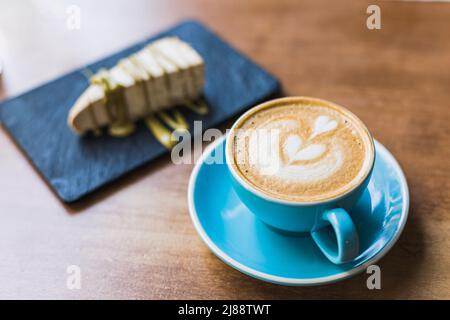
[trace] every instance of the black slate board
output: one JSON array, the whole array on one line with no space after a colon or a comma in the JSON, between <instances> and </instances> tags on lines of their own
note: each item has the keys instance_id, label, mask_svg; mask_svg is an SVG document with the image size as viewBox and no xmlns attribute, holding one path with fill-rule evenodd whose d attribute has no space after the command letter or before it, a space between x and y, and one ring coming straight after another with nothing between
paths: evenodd
<instances>
[{"instance_id":1,"label":"black slate board","mask_svg":"<svg viewBox=\"0 0 450 320\"><path fill-rule=\"evenodd\" d=\"M88 136L81 138L72 133L66 123L68 112L75 101L89 84L82 68L5 102L0 105L0 120L11 136L61 199L67 203L75 201L106 184L161 155L168 152L152 135L141 122L135 134L123 139L110 137L106 135L99 137ZM267 98L279 92L279 82L270 74L231 47L218 37L199 23L194 21L186 21L168 30L86 67L95 72L101 68L109 68L115 65L118 60L135 52L148 43L158 38L170 35L177 36L189 43L199 52L205 61L206 77L204 96L211 111L206 115L200 116L184 109L183 114L192 128L193 120L203 120L203 129L210 128Z\"/></svg>"}]
</instances>

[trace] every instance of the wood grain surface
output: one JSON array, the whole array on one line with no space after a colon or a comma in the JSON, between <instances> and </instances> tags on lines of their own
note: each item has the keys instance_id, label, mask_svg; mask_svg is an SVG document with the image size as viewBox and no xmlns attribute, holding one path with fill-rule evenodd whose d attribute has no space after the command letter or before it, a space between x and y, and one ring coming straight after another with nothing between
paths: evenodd
<instances>
[{"instance_id":1,"label":"wood grain surface","mask_svg":"<svg viewBox=\"0 0 450 320\"><path fill-rule=\"evenodd\" d=\"M113 299L220 299L285 299L336 298L351 299L450 298L450 166L450 3L374 2L382 8L382 30L367 30L366 23L368 1L290 1L272 0L230 1L86 1L0 1L0 56L6 66L0 85L0 99L11 97L163 29L185 18L197 18L219 33L228 41L279 77L288 95L306 95L324 98L346 106L364 120L376 138L394 154L405 171L411 194L410 216L404 232L396 246L379 262L382 272L382 289L370 291L366 286L367 273L335 284L317 287L287 287L269 284L247 277L218 260L200 240L190 221L186 198L187 184L193 166L172 164L169 157L165 157L72 206L63 206L4 131L0 127L0 298ZM66 28L66 7L74 2L81 7L81 29L71 31ZM68 290L66 267L77 264L82 270L82 290Z\"/></svg>"}]
</instances>

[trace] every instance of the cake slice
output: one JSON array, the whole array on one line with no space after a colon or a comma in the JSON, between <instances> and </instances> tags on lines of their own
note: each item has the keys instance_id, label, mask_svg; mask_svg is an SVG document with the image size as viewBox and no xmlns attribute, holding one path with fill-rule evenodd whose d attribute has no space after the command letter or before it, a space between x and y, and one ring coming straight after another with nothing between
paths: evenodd
<instances>
[{"instance_id":1,"label":"cake slice","mask_svg":"<svg viewBox=\"0 0 450 320\"><path fill-rule=\"evenodd\" d=\"M175 88L174 89L174 96L185 95L192 97L196 97L195 85L194 87L195 78L194 80L195 75L192 71L195 65L191 65L188 58L184 56L180 49L176 38L167 38L155 42L151 47L151 50L156 53L157 56L161 57L167 61L176 68L178 76L176 85L180 86Z\"/></svg>"},{"instance_id":2,"label":"cake slice","mask_svg":"<svg viewBox=\"0 0 450 320\"><path fill-rule=\"evenodd\" d=\"M68 121L69 126L78 134L83 134L89 131L95 132L103 127L108 126L110 134L116 136L126 136L134 130L134 122L154 112L193 100L199 97L203 91L204 77L204 64L202 58L190 45L175 37L167 37L150 44L140 51L121 61L115 66L109 70L101 70L90 79L91 85L83 92L69 112Z\"/></svg>"}]
</instances>

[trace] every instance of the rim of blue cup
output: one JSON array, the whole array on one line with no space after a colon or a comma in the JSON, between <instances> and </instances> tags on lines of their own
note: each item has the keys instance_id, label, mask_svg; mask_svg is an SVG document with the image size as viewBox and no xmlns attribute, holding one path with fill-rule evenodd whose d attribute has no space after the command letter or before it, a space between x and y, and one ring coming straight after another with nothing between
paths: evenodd
<instances>
[{"instance_id":1,"label":"rim of blue cup","mask_svg":"<svg viewBox=\"0 0 450 320\"><path fill-rule=\"evenodd\" d=\"M374 167L376 150L375 152L374 140L372 135L364 122L348 109L337 104L323 99L304 96L294 96L292 97L288 97L280 98L264 102L248 110L237 119L232 126L226 138L225 154L227 167L234 178L238 181L240 185L253 194L267 201L284 205L293 206L312 206L334 202L343 198L350 194L360 187L369 177ZM277 104L289 101L307 101L329 106L339 111L343 111L344 115L351 118L359 124L361 128L367 135L369 139L371 152L371 162L363 176L360 179L353 187L334 197L316 201L307 201L285 200L274 197L264 193L253 186L238 174L234 165L234 158L231 160L232 152L232 147L231 143L234 132L237 128L235 128L251 115L263 109L270 108Z\"/></svg>"}]
</instances>

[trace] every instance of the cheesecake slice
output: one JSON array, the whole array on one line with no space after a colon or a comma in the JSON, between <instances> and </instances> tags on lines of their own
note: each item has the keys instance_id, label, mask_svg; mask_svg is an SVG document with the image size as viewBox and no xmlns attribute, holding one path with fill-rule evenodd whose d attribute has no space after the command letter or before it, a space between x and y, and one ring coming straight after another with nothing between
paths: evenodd
<instances>
[{"instance_id":1,"label":"cheesecake slice","mask_svg":"<svg viewBox=\"0 0 450 320\"><path fill-rule=\"evenodd\" d=\"M102 69L90 78L91 84L81 95L70 110L68 118L68 124L74 132L80 135L90 131L97 132L100 128L108 126L110 134L116 136L126 136L134 130L134 122L152 113L197 99L202 94L204 83L204 66L203 59L190 45L175 37L167 37L154 42L127 58L120 61L110 70Z\"/></svg>"}]
</instances>

